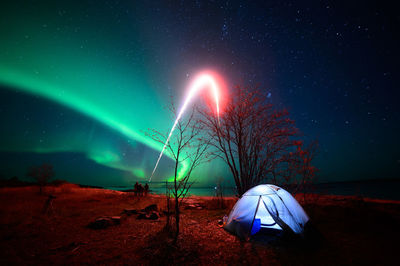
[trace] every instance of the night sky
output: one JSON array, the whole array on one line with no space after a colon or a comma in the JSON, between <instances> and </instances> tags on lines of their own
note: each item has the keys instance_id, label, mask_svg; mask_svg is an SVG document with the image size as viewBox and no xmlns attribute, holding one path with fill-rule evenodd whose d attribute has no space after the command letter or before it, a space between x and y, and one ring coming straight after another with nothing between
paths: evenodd
<instances>
[{"instance_id":1,"label":"night sky","mask_svg":"<svg viewBox=\"0 0 400 266\"><path fill-rule=\"evenodd\" d=\"M29 166L45 163L53 163L57 178L79 183L104 186L132 184L136 180L146 180L150 175L162 147L145 136L148 127L167 132L173 122L165 107L171 94L180 106L189 81L201 70L211 69L223 76L229 88L239 85L262 88L276 108L287 108L307 141L318 139L320 148L316 164L321 182L355 180L399 178L400 166L399 61L399 14L397 9L384 1L344 3L333 1L248 1L79 1L1 1L0 8L0 178L16 176L23 178ZM200 185L212 185L220 176L231 181L231 174L221 162L214 161L201 167L193 176ZM154 177L157 182L172 174L172 160L164 156Z\"/></svg>"}]
</instances>

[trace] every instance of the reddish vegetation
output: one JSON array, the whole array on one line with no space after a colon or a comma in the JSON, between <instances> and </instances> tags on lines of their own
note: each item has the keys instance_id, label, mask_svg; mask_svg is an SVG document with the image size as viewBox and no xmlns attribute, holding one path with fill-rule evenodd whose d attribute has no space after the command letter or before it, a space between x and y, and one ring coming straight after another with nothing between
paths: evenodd
<instances>
[{"instance_id":1,"label":"reddish vegetation","mask_svg":"<svg viewBox=\"0 0 400 266\"><path fill-rule=\"evenodd\" d=\"M277 110L268 100L262 89L258 88L246 88L237 86L230 95L225 110L221 116L217 117L207 109L199 111L203 115L200 124L206 128L207 139L214 148L215 155L224 161L231 173L237 189L238 195L242 195L251 188L267 179L276 185L278 179L280 184L298 184L302 189L314 180L315 173L317 169L312 165L312 161L315 156L318 146L316 141L305 147L302 141L297 140L300 136L299 131L295 126L295 121L289 118L289 112L285 110Z\"/></svg>"},{"instance_id":2,"label":"reddish vegetation","mask_svg":"<svg viewBox=\"0 0 400 266\"><path fill-rule=\"evenodd\" d=\"M346 197L325 196L307 200L308 204L304 207L326 240L319 248L300 241L277 241L268 244L254 241L242 242L234 236L219 228L217 222L229 209L215 209L217 205L212 198L200 197L189 197L189 203L198 203L206 208L183 210L181 222L182 229L177 245L174 246L163 230L165 216L158 221L137 220L135 215L124 217L121 224L98 230L90 229L86 226L97 217L120 215L125 208L140 209L154 203L163 209L165 204L164 197L155 194L139 200L133 198L132 194L98 189L79 188L73 185L65 185L58 187L46 188L46 192L54 194L53 207L48 214L41 213L48 197L38 194L38 187L11 188L0 189L0 265L21 264L162 264L283 264L378 264L382 265L397 261L397 251L399 235L400 209L400 202L382 202ZM234 204L235 199L225 199L230 207Z\"/></svg>"}]
</instances>

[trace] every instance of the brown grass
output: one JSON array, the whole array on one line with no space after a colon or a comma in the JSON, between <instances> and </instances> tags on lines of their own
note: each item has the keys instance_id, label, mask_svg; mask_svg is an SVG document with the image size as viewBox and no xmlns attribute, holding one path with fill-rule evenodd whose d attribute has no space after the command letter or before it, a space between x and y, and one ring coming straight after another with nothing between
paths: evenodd
<instances>
[{"instance_id":1,"label":"brown grass","mask_svg":"<svg viewBox=\"0 0 400 266\"><path fill-rule=\"evenodd\" d=\"M67 184L59 187L48 187L45 191L56 196L53 205L53 212L49 214L41 213L48 196L38 195L38 187L6 188L0 189L0 265L21 264L124 264L161 265L222 264L226 265L245 264L289 264L304 265L317 264L321 265L344 264L390 264L396 262L399 235L397 228L400 223L400 204L396 202L379 202L371 200L361 200L354 197L342 197L322 196L304 207L326 240L319 248L299 240L282 240L267 244L255 241L243 242L216 225L218 221L235 203L235 198L224 198L227 209L218 209L219 203L211 197L189 197L187 204L197 203L206 207L201 210L183 210L182 219L182 232L176 246L172 242L164 228L165 216L158 221L138 220L133 216L125 217L120 225L101 230L93 230L86 227L88 223L98 217L119 215L124 208L140 209L155 202L162 209L166 208L164 197L157 195L150 195L146 198L136 199L129 193L98 189L80 188L74 185Z\"/></svg>"}]
</instances>

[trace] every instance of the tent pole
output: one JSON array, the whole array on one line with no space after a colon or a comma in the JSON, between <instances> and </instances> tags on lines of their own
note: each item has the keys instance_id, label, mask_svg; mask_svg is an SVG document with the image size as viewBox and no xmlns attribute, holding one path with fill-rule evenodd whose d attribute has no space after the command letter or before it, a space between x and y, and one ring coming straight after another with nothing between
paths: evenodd
<instances>
[{"instance_id":1,"label":"tent pole","mask_svg":"<svg viewBox=\"0 0 400 266\"><path fill-rule=\"evenodd\" d=\"M297 225L298 227L299 225L295 219L293 215L289 209L286 205L282 198L278 195L280 194L275 193L277 192L275 190L274 192L276 195L281 201L287 210L289 214L293 220ZM289 227L292 231L294 230Z\"/></svg>"},{"instance_id":2,"label":"tent pole","mask_svg":"<svg viewBox=\"0 0 400 266\"><path fill-rule=\"evenodd\" d=\"M257 205L252 221L251 226L249 230L249 235L251 235L251 232L254 222L258 209L261 198L261 196L260 194Z\"/></svg>"}]
</instances>

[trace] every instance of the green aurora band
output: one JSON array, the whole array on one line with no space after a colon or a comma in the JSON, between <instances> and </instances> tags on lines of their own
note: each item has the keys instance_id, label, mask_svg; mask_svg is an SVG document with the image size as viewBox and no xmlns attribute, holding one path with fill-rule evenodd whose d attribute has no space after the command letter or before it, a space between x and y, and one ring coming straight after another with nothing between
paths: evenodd
<instances>
[{"instance_id":1,"label":"green aurora band","mask_svg":"<svg viewBox=\"0 0 400 266\"><path fill-rule=\"evenodd\" d=\"M39 3L33 6L16 2L5 5L0 12L0 36L6 36L0 43L0 84L18 90L42 97L66 106L100 122L136 142L142 143L157 151L161 151L162 145L145 136L144 131L151 127L164 131L171 127L172 122L168 114L162 108L165 104L164 100L167 95L166 88L161 91L153 89L155 85L147 62L151 61L151 54L157 51L147 51L148 43L135 37L145 32L144 26L132 23L130 16L120 18L126 23L120 26L117 22L110 23L113 19L103 21L102 16L108 17L107 8L94 6L87 12L87 3L54 3L51 1ZM144 169L121 162L119 153L99 147L88 147L79 142L62 145L53 140L51 145L40 144L28 147L18 147L14 146L2 147L1 150L44 153L67 151L75 151L85 153L88 158L100 164L127 171L140 178L145 178L146 174ZM182 163L179 175L185 174L186 166ZM164 80L158 76L156 83ZM60 143L67 141L60 139Z\"/></svg>"},{"instance_id":2,"label":"green aurora band","mask_svg":"<svg viewBox=\"0 0 400 266\"><path fill-rule=\"evenodd\" d=\"M31 77L26 76L19 74L15 71L8 70L0 66L0 83L10 87L14 87L32 94L39 95L57 102L80 112L114 129L135 141L142 143L160 152L163 147L160 143L154 141L140 132L142 130L137 128L138 123L131 121L124 121L118 120L118 115L114 114L87 100L62 87L54 86ZM143 169L133 168L119 163L120 159L118 155L114 153L101 151L101 153L88 155L89 158L100 164L119 169L132 172L136 176L142 178L146 178ZM45 149L38 147L33 150L38 153L64 151L66 149ZM187 166L184 162L179 172L180 177L186 173ZM173 158L167 151L166 155ZM115 110L115 108L111 108L108 110Z\"/></svg>"}]
</instances>

